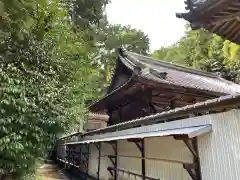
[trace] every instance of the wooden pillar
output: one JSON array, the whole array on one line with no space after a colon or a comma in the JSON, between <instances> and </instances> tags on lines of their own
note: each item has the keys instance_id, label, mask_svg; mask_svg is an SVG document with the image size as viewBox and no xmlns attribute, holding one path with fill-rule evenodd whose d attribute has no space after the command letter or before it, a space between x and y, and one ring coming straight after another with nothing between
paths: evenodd
<instances>
[{"instance_id":1,"label":"wooden pillar","mask_svg":"<svg viewBox=\"0 0 240 180\"><path fill-rule=\"evenodd\" d=\"M197 156L194 156L194 161L196 164L196 176L198 180L202 180L201 169L200 160L199 156L198 147L197 137L194 138L192 144L193 142L193 148L195 149L196 153Z\"/></svg>"},{"instance_id":2,"label":"wooden pillar","mask_svg":"<svg viewBox=\"0 0 240 180\"><path fill-rule=\"evenodd\" d=\"M171 99L170 104L170 109L175 109L176 108L175 101L174 99Z\"/></svg>"},{"instance_id":3,"label":"wooden pillar","mask_svg":"<svg viewBox=\"0 0 240 180\"><path fill-rule=\"evenodd\" d=\"M99 154L98 159L98 169L97 176L99 180L100 178L100 172L101 158L101 143L100 141L98 146L97 146Z\"/></svg>"},{"instance_id":4,"label":"wooden pillar","mask_svg":"<svg viewBox=\"0 0 240 180\"><path fill-rule=\"evenodd\" d=\"M67 153L66 140L64 140L64 145L63 148L64 146L63 150L64 160L66 163L67 159ZM64 169L68 168L67 167L65 162L64 165Z\"/></svg>"},{"instance_id":5,"label":"wooden pillar","mask_svg":"<svg viewBox=\"0 0 240 180\"><path fill-rule=\"evenodd\" d=\"M89 155L90 151L90 144L87 144L87 151L86 156L87 154L86 161L87 161L86 164L87 168L86 166L86 172L88 175L89 167L89 159L90 153Z\"/></svg>"},{"instance_id":6,"label":"wooden pillar","mask_svg":"<svg viewBox=\"0 0 240 180\"><path fill-rule=\"evenodd\" d=\"M152 89L149 89L148 94L148 100L150 111L149 109L149 114L153 114L157 113L157 111L153 104L152 103Z\"/></svg>"},{"instance_id":7,"label":"wooden pillar","mask_svg":"<svg viewBox=\"0 0 240 180\"><path fill-rule=\"evenodd\" d=\"M145 161L145 140L143 139L142 138L141 145L142 143L141 147L141 151L142 161L141 166L142 164L142 170L143 180L145 180L146 173L146 169L144 168L146 168Z\"/></svg>"},{"instance_id":8,"label":"wooden pillar","mask_svg":"<svg viewBox=\"0 0 240 180\"><path fill-rule=\"evenodd\" d=\"M82 144L79 144L79 167L82 168L82 158L83 160L82 155Z\"/></svg>"},{"instance_id":9,"label":"wooden pillar","mask_svg":"<svg viewBox=\"0 0 240 180\"><path fill-rule=\"evenodd\" d=\"M114 152L115 158L114 169L115 167L114 174L114 180L117 180L118 176L117 166L118 160L118 156L117 158L118 152L118 143L116 140L115 145L114 151L116 152Z\"/></svg>"}]
</instances>

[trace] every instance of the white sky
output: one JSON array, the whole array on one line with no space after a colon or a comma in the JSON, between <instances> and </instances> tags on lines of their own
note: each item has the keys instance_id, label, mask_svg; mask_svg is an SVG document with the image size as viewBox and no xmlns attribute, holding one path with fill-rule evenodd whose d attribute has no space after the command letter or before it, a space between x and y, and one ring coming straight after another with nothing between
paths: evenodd
<instances>
[{"instance_id":1,"label":"white sky","mask_svg":"<svg viewBox=\"0 0 240 180\"><path fill-rule=\"evenodd\" d=\"M167 46L173 44L183 36L184 32L184 26L187 22L176 17L175 12L185 12L184 4L184 0L110 0L113 2L107 6L107 13L109 22L113 24L129 25L134 28L143 30L149 36L150 40L150 46L151 50L156 50L163 46Z\"/></svg>"}]
</instances>

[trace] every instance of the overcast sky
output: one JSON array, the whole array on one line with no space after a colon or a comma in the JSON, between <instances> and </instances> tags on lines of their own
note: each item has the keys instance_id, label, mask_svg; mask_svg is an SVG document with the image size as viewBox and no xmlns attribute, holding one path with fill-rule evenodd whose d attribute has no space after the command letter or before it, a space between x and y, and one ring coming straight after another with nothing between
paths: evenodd
<instances>
[{"instance_id":1,"label":"overcast sky","mask_svg":"<svg viewBox=\"0 0 240 180\"><path fill-rule=\"evenodd\" d=\"M184 20L176 18L175 13L178 12L185 12L184 5L184 0L110 0L113 2L107 6L107 12L110 23L116 24L129 25L135 28L143 30L149 36L150 40L150 44L151 50L159 49L162 46L167 46L172 44L178 40L183 36L184 32L184 25L187 23Z\"/></svg>"}]
</instances>

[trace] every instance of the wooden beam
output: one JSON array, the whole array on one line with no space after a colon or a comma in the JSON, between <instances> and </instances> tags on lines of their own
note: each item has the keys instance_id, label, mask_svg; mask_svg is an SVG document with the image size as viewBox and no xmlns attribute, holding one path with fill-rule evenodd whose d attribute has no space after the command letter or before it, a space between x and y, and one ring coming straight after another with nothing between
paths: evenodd
<instances>
[{"instance_id":1,"label":"wooden beam","mask_svg":"<svg viewBox=\"0 0 240 180\"><path fill-rule=\"evenodd\" d=\"M117 155L117 157L128 158L138 159L142 159L150 161L164 162L167 163L183 164L190 164L192 163L178 160L174 160L159 158L147 157L131 156L121 155ZM103 155L105 156L101 156L103 157L107 157L109 155Z\"/></svg>"},{"instance_id":2,"label":"wooden beam","mask_svg":"<svg viewBox=\"0 0 240 180\"><path fill-rule=\"evenodd\" d=\"M219 24L212 24L214 25L211 24L209 25L208 26L210 30L211 28L211 32L215 32L219 27Z\"/></svg>"},{"instance_id":3,"label":"wooden beam","mask_svg":"<svg viewBox=\"0 0 240 180\"><path fill-rule=\"evenodd\" d=\"M225 33L225 34L229 34L232 29L237 23L237 21L233 21L226 30Z\"/></svg>"},{"instance_id":4,"label":"wooden beam","mask_svg":"<svg viewBox=\"0 0 240 180\"><path fill-rule=\"evenodd\" d=\"M151 109L152 113L151 114L153 113L154 114L158 112L156 108L153 104L154 103L150 102L149 105Z\"/></svg>"},{"instance_id":5,"label":"wooden beam","mask_svg":"<svg viewBox=\"0 0 240 180\"><path fill-rule=\"evenodd\" d=\"M226 28L227 27L228 27L229 22L228 21L221 23L221 24L218 29L217 31L222 34L225 34L225 32L224 32Z\"/></svg>"},{"instance_id":6,"label":"wooden beam","mask_svg":"<svg viewBox=\"0 0 240 180\"><path fill-rule=\"evenodd\" d=\"M198 179L197 178L196 173L194 171L195 168L194 165L190 164L191 165L187 164L183 164L183 168L187 171L190 176L191 176L192 180L200 180Z\"/></svg>"},{"instance_id":7,"label":"wooden beam","mask_svg":"<svg viewBox=\"0 0 240 180\"><path fill-rule=\"evenodd\" d=\"M228 34L228 38L229 36L232 40L232 36L234 36L237 31L238 33L239 29L239 28L237 24L239 23L236 23L236 27L235 25L231 30L232 31ZM235 28L234 29L234 27L235 27Z\"/></svg>"},{"instance_id":8,"label":"wooden beam","mask_svg":"<svg viewBox=\"0 0 240 180\"><path fill-rule=\"evenodd\" d=\"M230 6L226 9L230 10L237 11L239 10L239 7L233 6Z\"/></svg>"},{"instance_id":9,"label":"wooden beam","mask_svg":"<svg viewBox=\"0 0 240 180\"><path fill-rule=\"evenodd\" d=\"M117 168L109 167L106 169L110 172L111 171L117 171L125 173L131 175L135 176L135 179L137 177L141 177L148 180L158 180L160 179L153 178L146 176L141 175L133 172L127 171L123 169Z\"/></svg>"},{"instance_id":10,"label":"wooden beam","mask_svg":"<svg viewBox=\"0 0 240 180\"><path fill-rule=\"evenodd\" d=\"M239 25L237 25L236 28L237 29L238 29L237 31L236 29L236 31L235 35L230 39L234 40L236 39L240 36L239 29L240 25L239 27Z\"/></svg>"},{"instance_id":11,"label":"wooden beam","mask_svg":"<svg viewBox=\"0 0 240 180\"><path fill-rule=\"evenodd\" d=\"M208 17L209 17L210 13L211 14L217 13L215 12L218 11L226 7L229 3L228 1L224 0L220 0L216 1L209 6L205 8L201 11L199 12L199 16ZM208 3L208 1L206 2L204 3ZM209 1L210 2L211 4L211 1Z\"/></svg>"},{"instance_id":12,"label":"wooden beam","mask_svg":"<svg viewBox=\"0 0 240 180\"><path fill-rule=\"evenodd\" d=\"M193 155L195 159L196 158L198 157L196 150L193 145L189 140L183 140L186 145Z\"/></svg>"},{"instance_id":13,"label":"wooden beam","mask_svg":"<svg viewBox=\"0 0 240 180\"><path fill-rule=\"evenodd\" d=\"M240 16L240 12L239 12L226 16L216 16L216 15L212 17L216 19L212 20L215 22L211 23L212 25L221 24L225 22L226 22L236 19L237 16Z\"/></svg>"},{"instance_id":14,"label":"wooden beam","mask_svg":"<svg viewBox=\"0 0 240 180\"><path fill-rule=\"evenodd\" d=\"M165 86L162 84L158 84L154 85L149 85L149 87L153 89L153 93L155 91L159 91L159 93L175 95L177 94L182 95L187 95L189 96L203 98L208 99L212 97L217 97L224 94L220 93L214 93L214 95L209 92L209 94L204 93L199 90L193 89L194 90L190 92L190 89L186 88L176 87L173 85L165 85Z\"/></svg>"}]
</instances>

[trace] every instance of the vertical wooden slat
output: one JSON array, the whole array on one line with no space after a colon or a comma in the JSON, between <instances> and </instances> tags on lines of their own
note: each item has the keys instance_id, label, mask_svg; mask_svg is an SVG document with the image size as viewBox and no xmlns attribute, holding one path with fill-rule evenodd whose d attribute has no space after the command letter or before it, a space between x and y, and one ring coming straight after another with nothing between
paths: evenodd
<instances>
[{"instance_id":1,"label":"vertical wooden slat","mask_svg":"<svg viewBox=\"0 0 240 180\"><path fill-rule=\"evenodd\" d=\"M114 154L115 152L114 156L115 154L115 158L114 169L115 167L114 174L114 180L117 180L118 174L117 168L118 160L118 156L117 158L118 152L118 143L116 140L115 145L115 147L114 152L115 150Z\"/></svg>"},{"instance_id":2,"label":"vertical wooden slat","mask_svg":"<svg viewBox=\"0 0 240 180\"><path fill-rule=\"evenodd\" d=\"M141 142L142 145L141 149L142 163L141 161L142 168L142 172L143 178L141 179L145 180L146 173L146 169L144 168L146 168L145 161L145 142L143 138Z\"/></svg>"},{"instance_id":3,"label":"vertical wooden slat","mask_svg":"<svg viewBox=\"0 0 240 180\"><path fill-rule=\"evenodd\" d=\"M98 171L97 176L99 180L100 177L100 172L101 158L101 143L100 141L98 148L99 155L98 158Z\"/></svg>"},{"instance_id":4,"label":"vertical wooden slat","mask_svg":"<svg viewBox=\"0 0 240 180\"><path fill-rule=\"evenodd\" d=\"M198 146L197 137L193 139L193 146L197 154L197 156L194 156L194 162L195 162L197 167L196 168L196 176L198 180L202 180L201 170L200 159L198 150Z\"/></svg>"}]
</instances>

